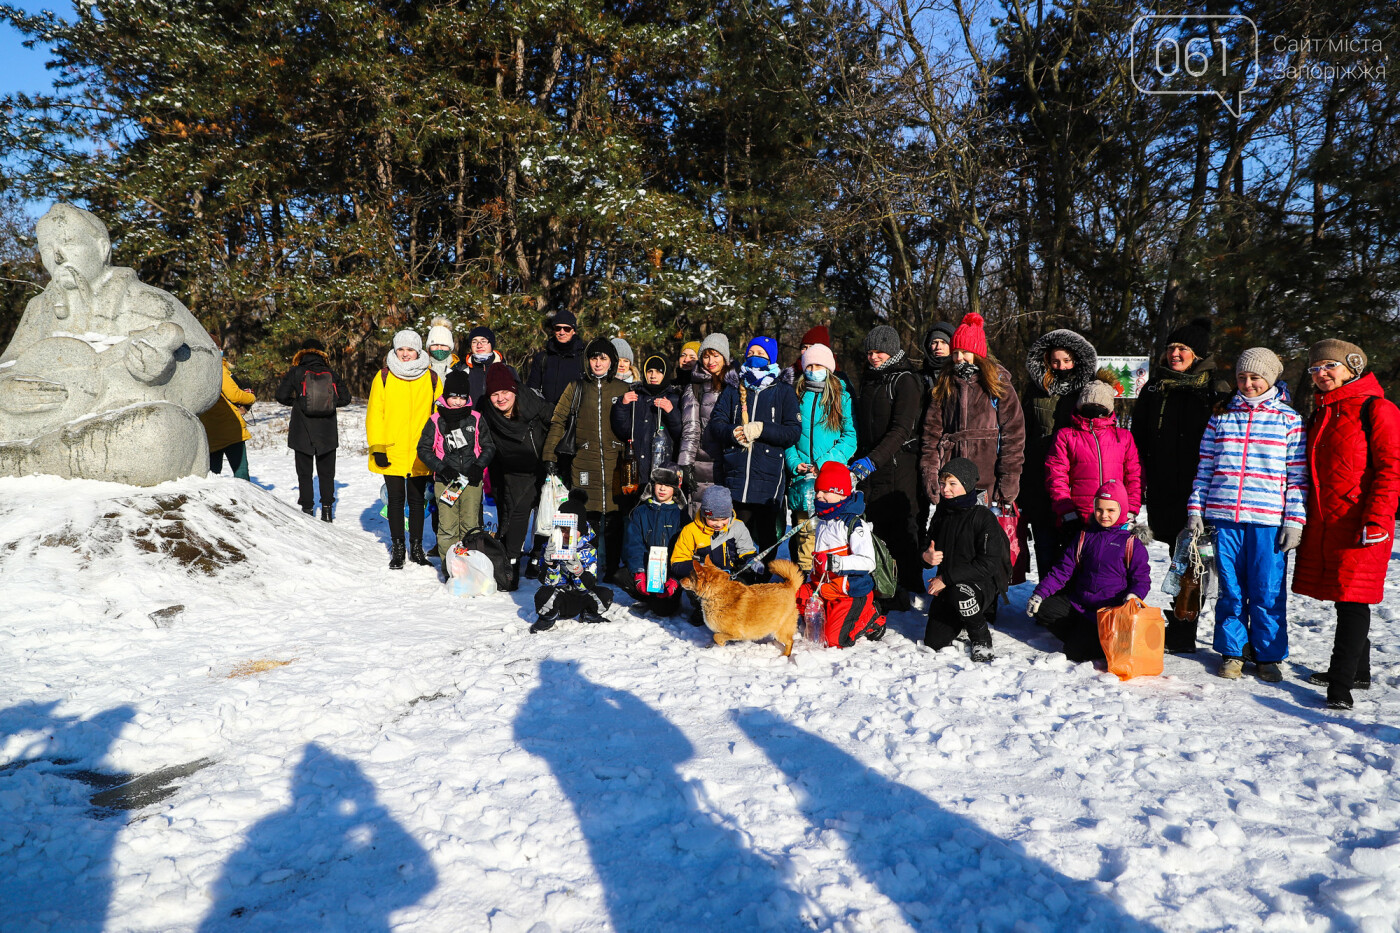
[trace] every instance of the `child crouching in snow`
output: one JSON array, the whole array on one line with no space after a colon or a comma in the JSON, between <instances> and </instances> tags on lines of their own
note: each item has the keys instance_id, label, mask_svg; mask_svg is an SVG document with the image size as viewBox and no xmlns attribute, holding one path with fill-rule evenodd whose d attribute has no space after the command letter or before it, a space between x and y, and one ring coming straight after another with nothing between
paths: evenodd
<instances>
[{"instance_id":1,"label":"child crouching in snow","mask_svg":"<svg viewBox=\"0 0 1400 933\"><path fill-rule=\"evenodd\" d=\"M681 594L678 581L670 576L670 554L683 526L688 525L688 516L679 493L681 483L680 469L674 462L653 467L648 490L629 516L623 546L623 561L631 580L630 594L647 608L662 615L674 615L679 609ZM662 593L652 593L647 591L647 578L653 548L660 548L666 552L661 565Z\"/></svg>"},{"instance_id":2,"label":"child crouching in snow","mask_svg":"<svg viewBox=\"0 0 1400 933\"><path fill-rule=\"evenodd\" d=\"M746 564L757 552L746 525L735 516L730 489L723 485L717 484L705 488L695 518L681 529L671 554L670 575L677 583L693 573L693 564L707 560L717 568L733 574ZM688 622L697 627L705 625L701 608L692 592L692 611ZM758 573L738 574L737 579L745 583L757 582Z\"/></svg>"},{"instance_id":3,"label":"child crouching in snow","mask_svg":"<svg viewBox=\"0 0 1400 933\"><path fill-rule=\"evenodd\" d=\"M1011 574L1009 540L991 511L977 501L979 472L975 463L961 456L948 462L939 473L940 500L932 522L930 543L923 556L926 563L938 568L938 575L927 586L931 596L924 644L937 651L951 644L959 633L966 629L973 662L989 662L995 659L989 622L995 618L997 597L1006 590Z\"/></svg>"},{"instance_id":4,"label":"child crouching in snow","mask_svg":"<svg viewBox=\"0 0 1400 933\"><path fill-rule=\"evenodd\" d=\"M886 620L875 605L873 572L876 568L876 553L871 524L863 518L864 493L854 492L851 473L844 463L828 460L818 471L815 489L815 511L817 519L811 576L796 593L800 611L815 591L825 607L824 640L828 646L849 647L861 636L877 642L885 634Z\"/></svg>"},{"instance_id":5,"label":"child crouching in snow","mask_svg":"<svg viewBox=\"0 0 1400 933\"><path fill-rule=\"evenodd\" d=\"M577 516L578 524L573 557L566 561L548 555L540 575L541 585L534 596L538 619L529 629L533 633L550 630L559 618L578 618L581 622L598 623L605 621L602 614L613 602L612 589L597 583L598 564L594 533L587 523L585 511L585 494L574 490L559 511Z\"/></svg>"},{"instance_id":6,"label":"child crouching in snow","mask_svg":"<svg viewBox=\"0 0 1400 933\"><path fill-rule=\"evenodd\" d=\"M1283 678L1279 663L1289 655L1286 622L1288 551L1298 547L1306 520L1307 468L1306 433L1301 416L1282 401L1274 384L1283 370L1279 358L1267 348L1251 348L1240 355L1236 368L1238 392L1223 409L1211 417L1202 440L1198 470L1188 505L1187 528L1198 535L1208 520L1216 532L1216 559L1221 584L1215 610L1214 647L1223 657L1217 674L1230 680L1242 676L1245 645L1253 646L1259 680L1278 683Z\"/></svg>"},{"instance_id":7,"label":"child crouching in snow","mask_svg":"<svg viewBox=\"0 0 1400 933\"><path fill-rule=\"evenodd\" d=\"M1069 539L1064 556L1036 588L1027 605L1027 614L1048 628L1063 642L1065 655L1073 662L1103 659L1105 655L1098 635L1097 610L1121 605L1132 598L1142 599L1150 589L1150 569L1146 548L1136 541L1131 531L1119 527L1128 502L1123 484L1113 479L1101 485L1094 496L1092 520L1077 540Z\"/></svg>"}]
</instances>

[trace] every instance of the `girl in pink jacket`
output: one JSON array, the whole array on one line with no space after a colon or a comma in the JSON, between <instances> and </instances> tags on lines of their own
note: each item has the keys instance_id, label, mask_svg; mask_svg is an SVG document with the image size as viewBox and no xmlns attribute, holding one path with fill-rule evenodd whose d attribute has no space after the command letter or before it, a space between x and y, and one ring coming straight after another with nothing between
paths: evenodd
<instances>
[{"instance_id":1,"label":"girl in pink jacket","mask_svg":"<svg viewBox=\"0 0 1400 933\"><path fill-rule=\"evenodd\" d=\"M1118 427L1112 410L1115 394L1113 387L1101 378L1093 381L1081 391L1072 424L1058 431L1046 462L1046 485L1053 509L1062 526L1078 521L1087 521L1092 512L1095 491L1105 482L1117 480L1127 492L1124 521L1132 521L1141 507L1141 473L1138 453L1133 437L1128 430Z\"/></svg>"}]
</instances>

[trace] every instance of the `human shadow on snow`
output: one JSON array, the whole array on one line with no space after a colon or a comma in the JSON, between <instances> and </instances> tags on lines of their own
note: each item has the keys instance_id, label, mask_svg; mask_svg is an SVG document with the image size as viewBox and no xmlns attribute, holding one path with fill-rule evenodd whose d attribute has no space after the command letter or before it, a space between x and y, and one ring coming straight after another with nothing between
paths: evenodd
<instances>
[{"instance_id":1,"label":"human shadow on snow","mask_svg":"<svg viewBox=\"0 0 1400 933\"><path fill-rule=\"evenodd\" d=\"M737 724L785 776L800 809L815 831L832 830L840 835L858 872L900 908L906 921L917 930L959 929L968 924L984 929L1034 928L1085 931L1151 931L1157 928L1134 917L1083 882L1068 877L1025 853L1019 844L996 837L968 819L948 812L931 799L870 769L838 747L760 708L732 712Z\"/></svg>"},{"instance_id":2,"label":"human shadow on snow","mask_svg":"<svg viewBox=\"0 0 1400 933\"><path fill-rule=\"evenodd\" d=\"M200 926L201 933L277 928L293 930L334 929L388 933L392 912L415 904L435 888L438 878L427 853L377 800L375 789L356 763L310 742L292 776L292 800L287 807L260 820L248 832L241 848L230 857L213 889L214 904Z\"/></svg>"},{"instance_id":3,"label":"human shadow on snow","mask_svg":"<svg viewBox=\"0 0 1400 933\"><path fill-rule=\"evenodd\" d=\"M697 787L678 773L678 766L696 753L682 732L632 694L591 682L570 662L544 660L539 669L540 683L528 697L515 721L514 735L523 749L545 760L571 803L589 851L613 928L620 933L650 933L654 931L803 930L797 914L799 899L785 888L777 868L752 848L738 830L700 806Z\"/></svg>"},{"instance_id":4,"label":"human shadow on snow","mask_svg":"<svg viewBox=\"0 0 1400 933\"><path fill-rule=\"evenodd\" d=\"M33 746L21 749L13 762L0 768L0 798L22 834L0 864L0 930L14 931L62 929L68 933L96 933L104 928L113 888L111 858L115 841L128 820L126 809L94 810L91 799L93 786L102 778L94 772L61 769L104 758L136 711L130 706L113 707L86 720L57 714L58 702L23 702L0 711L0 745L19 733L35 733Z\"/></svg>"}]
</instances>

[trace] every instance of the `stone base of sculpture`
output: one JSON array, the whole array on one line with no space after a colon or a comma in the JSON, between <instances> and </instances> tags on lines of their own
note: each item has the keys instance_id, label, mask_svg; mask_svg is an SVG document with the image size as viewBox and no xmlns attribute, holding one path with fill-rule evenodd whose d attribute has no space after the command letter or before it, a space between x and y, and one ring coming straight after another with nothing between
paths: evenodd
<instances>
[{"instance_id":1,"label":"stone base of sculpture","mask_svg":"<svg viewBox=\"0 0 1400 933\"><path fill-rule=\"evenodd\" d=\"M139 404L72 422L30 440L0 442L0 475L23 476L37 473L58 475L66 478L102 480L150 487L182 476L205 476L210 462L206 435L198 418L182 407L166 402Z\"/></svg>"}]
</instances>

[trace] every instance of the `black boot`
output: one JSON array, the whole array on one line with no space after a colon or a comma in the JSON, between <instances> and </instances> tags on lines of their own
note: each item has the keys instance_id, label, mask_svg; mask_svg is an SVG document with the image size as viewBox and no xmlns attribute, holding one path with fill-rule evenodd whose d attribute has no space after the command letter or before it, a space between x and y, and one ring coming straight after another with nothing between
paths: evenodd
<instances>
[{"instance_id":1,"label":"black boot","mask_svg":"<svg viewBox=\"0 0 1400 933\"><path fill-rule=\"evenodd\" d=\"M1311 674L1308 678L1308 682L1315 685L1327 686L1330 685L1330 674L1326 672L1318 672ZM1368 673L1363 679L1362 675L1358 675L1358 679L1354 680L1352 686L1352 690L1369 690L1373 684Z\"/></svg>"},{"instance_id":2,"label":"black boot","mask_svg":"<svg viewBox=\"0 0 1400 933\"><path fill-rule=\"evenodd\" d=\"M398 570L404 568L405 554L405 543L401 540L394 540L391 545L391 560L389 565L390 569Z\"/></svg>"},{"instance_id":3,"label":"black boot","mask_svg":"<svg viewBox=\"0 0 1400 933\"><path fill-rule=\"evenodd\" d=\"M333 523L333 507L323 505L321 511L321 520L326 523Z\"/></svg>"},{"instance_id":4,"label":"black boot","mask_svg":"<svg viewBox=\"0 0 1400 933\"><path fill-rule=\"evenodd\" d=\"M304 513L310 515L314 515L314 506L308 505L306 506L302 506L301 509Z\"/></svg>"},{"instance_id":5,"label":"black boot","mask_svg":"<svg viewBox=\"0 0 1400 933\"><path fill-rule=\"evenodd\" d=\"M537 579L544 560L545 538L539 538L535 546L526 560L525 575L528 579Z\"/></svg>"},{"instance_id":6,"label":"black boot","mask_svg":"<svg viewBox=\"0 0 1400 933\"><path fill-rule=\"evenodd\" d=\"M559 611L551 606L551 607L537 613L537 620L530 626L530 633L536 633L549 630L554 626L559 616Z\"/></svg>"},{"instance_id":7,"label":"black boot","mask_svg":"<svg viewBox=\"0 0 1400 933\"><path fill-rule=\"evenodd\" d=\"M508 580L506 590L510 592L518 591L520 578L520 564L518 559L510 562L508 569Z\"/></svg>"},{"instance_id":8,"label":"black boot","mask_svg":"<svg viewBox=\"0 0 1400 933\"><path fill-rule=\"evenodd\" d=\"M432 566L426 556L421 542L416 542L410 547L409 560L414 563L423 566Z\"/></svg>"}]
</instances>

